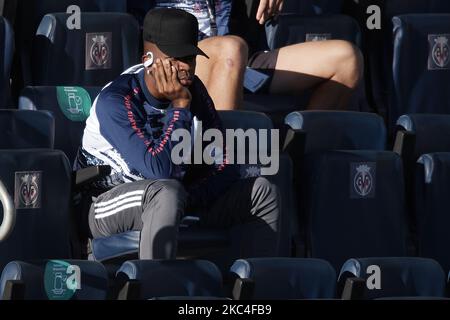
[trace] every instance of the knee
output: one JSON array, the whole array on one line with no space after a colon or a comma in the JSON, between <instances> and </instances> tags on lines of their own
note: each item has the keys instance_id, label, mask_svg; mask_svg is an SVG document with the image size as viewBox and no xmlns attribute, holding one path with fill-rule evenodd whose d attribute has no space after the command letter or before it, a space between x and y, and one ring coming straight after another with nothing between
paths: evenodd
<instances>
[{"instance_id":1,"label":"knee","mask_svg":"<svg viewBox=\"0 0 450 320\"><path fill-rule=\"evenodd\" d=\"M242 38L235 36L223 36L225 37L220 37L218 45L218 59L221 63L222 67L229 69L242 69L246 66L248 58L248 47L246 43Z\"/></svg>"},{"instance_id":2,"label":"knee","mask_svg":"<svg viewBox=\"0 0 450 320\"><path fill-rule=\"evenodd\" d=\"M149 190L151 194L158 194L170 202L175 201L181 201L185 202L187 194L183 185L179 181L175 180L158 180L151 185L151 190Z\"/></svg>"},{"instance_id":3,"label":"knee","mask_svg":"<svg viewBox=\"0 0 450 320\"><path fill-rule=\"evenodd\" d=\"M363 77L364 65L364 61L363 56L361 52L358 47L351 43L347 41L336 41L332 52L335 52L335 56L337 69L336 74L345 84L352 88L356 87L359 82Z\"/></svg>"}]
</instances>

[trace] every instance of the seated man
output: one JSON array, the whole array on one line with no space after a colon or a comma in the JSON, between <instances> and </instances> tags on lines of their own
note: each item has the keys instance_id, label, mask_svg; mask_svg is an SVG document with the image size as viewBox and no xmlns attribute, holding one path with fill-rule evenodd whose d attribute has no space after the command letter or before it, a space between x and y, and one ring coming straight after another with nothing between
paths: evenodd
<instances>
[{"instance_id":1,"label":"seated man","mask_svg":"<svg viewBox=\"0 0 450 320\"><path fill-rule=\"evenodd\" d=\"M216 8L212 8L210 0L193 1L189 0L156 0L158 7L177 7L190 12L197 17L203 31L203 37L209 37L199 42L199 47L209 55L209 60L201 56L197 57L197 75L205 84L218 109L234 109L242 106L243 96L243 77L246 65L270 75L270 81L263 89L262 93L298 95L309 89L314 89L307 109L346 109L352 94L357 87L362 77L363 67L363 59L360 50L349 42L337 40L304 43L288 46L269 52L260 50L257 46L261 35L264 31L263 24L281 11L284 0L255 0L249 1L237 0L215 0ZM216 37L215 18L214 9L224 11L223 7L227 6L231 11L231 2L238 17L238 34L245 38L250 46L250 56L246 43L240 38L236 36ZM250 19L246 16L249 11L256 11L256 16ZM250 5L257 10L247 10L246 5Z\"/></svg>"},{"instance_id":2,"label":"seated man","mask_svg":"<svg viewBox=\"0 0 450 320\"><path fill-rule=\"evenodd\" d=\"M93 238L103 237L134 230L141 231L139 255L141 259L170 259L176 256L177 235L179 222L185 212L198 214L202 224L209 227L226 228L241 224L246 238L235 256L275 256L279 236L278 231L279 202L276 188L263 178L240 180L237 168L222 160L222 164L193 166L187 164L175 165L170 152L179 144L171 138L177 129L195 130L194 120L202 121L203 130L214 128L222 130L219 118L213 103L201 81L194 75L197 55L207 56L197 47L198 23L193 15L177 9L155 9L148 13L144 22L144 49L143 64L131 68L103 89L95 101L88 119L81 146L75 165L76 169L99 165L109 165L113 170L108 177L92 186L90 192L96 196L89 213L89 228ZM223 151L221 157L226 161L226 155Z\"/></svg>"}]
</instances>

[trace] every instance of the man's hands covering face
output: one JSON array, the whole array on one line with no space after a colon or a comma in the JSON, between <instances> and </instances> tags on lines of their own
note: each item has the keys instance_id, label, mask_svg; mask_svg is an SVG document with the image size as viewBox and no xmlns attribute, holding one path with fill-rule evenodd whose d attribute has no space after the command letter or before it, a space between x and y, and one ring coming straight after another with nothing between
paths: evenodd
<instances>
[{"instance_id":1,"label":"man's hands covering face","mask_svg":"<svg viewBox=\"0 0 450 320\"><path fill-rule=\"evenodd\" d=\"M161 96L170 101L174 107L179 108L189 108L192 97L189 89L181 84L178 78L178 72L173 65L173 59L168 58L161 60L162 59L157 59L155 64L152 67L152 73L156 83L156 87Z\"/></svg>"}]
</instances>

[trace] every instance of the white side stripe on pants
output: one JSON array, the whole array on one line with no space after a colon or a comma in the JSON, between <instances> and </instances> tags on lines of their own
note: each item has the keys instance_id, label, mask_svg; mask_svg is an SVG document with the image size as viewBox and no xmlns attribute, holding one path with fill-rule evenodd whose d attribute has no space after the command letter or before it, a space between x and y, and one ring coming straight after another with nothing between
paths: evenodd
<instances>
[{"instance_id":1,"label":"white side stripe on pants","mask_svg":"<svg viewBox=\"0 0 450 320\"><path fill-rule=\"evenodd\" d=\"M100 219L111 216L121 211L134 207L138 207L142 205L141 201L137 202L135 202L126 204L111 211L106 213L96 215L95 218L96 219Z\"/></svg>"},{"instance_id":2,"label":"white side stripe on pants","mask_svg":"<svg viewBox=\"0 0 450 320\"><path fill-rule=\"evenodd\" d=\"M101 202L94 204L95 212L95 219L100 219L111 216L119 212L133 207L137 207L142 205L144 190L139 190L137 191L132 191L116 197L107 201Z\"/></svg>"},{"instance_id":3,"label":"white side stripe on pants","mask_svg":"<svg viewBox=\"0 0 450 320\"><path fill-rule=\"evenodd\" d=\"M134 196L136 197L131 197L127 198L105 207L97 208L95 209L95 213L104 213L114 209L123 205L127 203L134 202L142 202L142 196Z\"/></svg>"},{"instance_id":4,"label":"white side stripe on pants","mask_svg":"<svg viewBox=\"0 0 450 320\"><path fill-rule=\"evenodd\" d=\"M138 191L134 191L126 193L114 198L107 201L101 202L96 203L94 206L96 208L104 207L112 204L125 198L132 196L140 195L141 196L143 195L145 191L143 190L136 190Z\"/></svg>"}]
</instances>

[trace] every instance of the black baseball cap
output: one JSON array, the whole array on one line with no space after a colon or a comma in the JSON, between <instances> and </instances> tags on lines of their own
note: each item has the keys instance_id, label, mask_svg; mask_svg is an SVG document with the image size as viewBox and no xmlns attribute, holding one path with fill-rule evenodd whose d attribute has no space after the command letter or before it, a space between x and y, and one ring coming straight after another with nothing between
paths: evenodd
<instances>
[{"instance_id":1,"label":"black baseball cap","mask_svg":"<svg viewBox=\"0 0 450 320\"><path fill-rule=\"evenodd\" d=\"M201 55L209 58L202 50L198 48L198 35L199 31L198 22L195 16L182 10L171 8L158 8L148 12L145 18L143 28L143 40L154 43L162 52L171 57L178 58L197 55Z\"/></svg>"}]
</instances>

